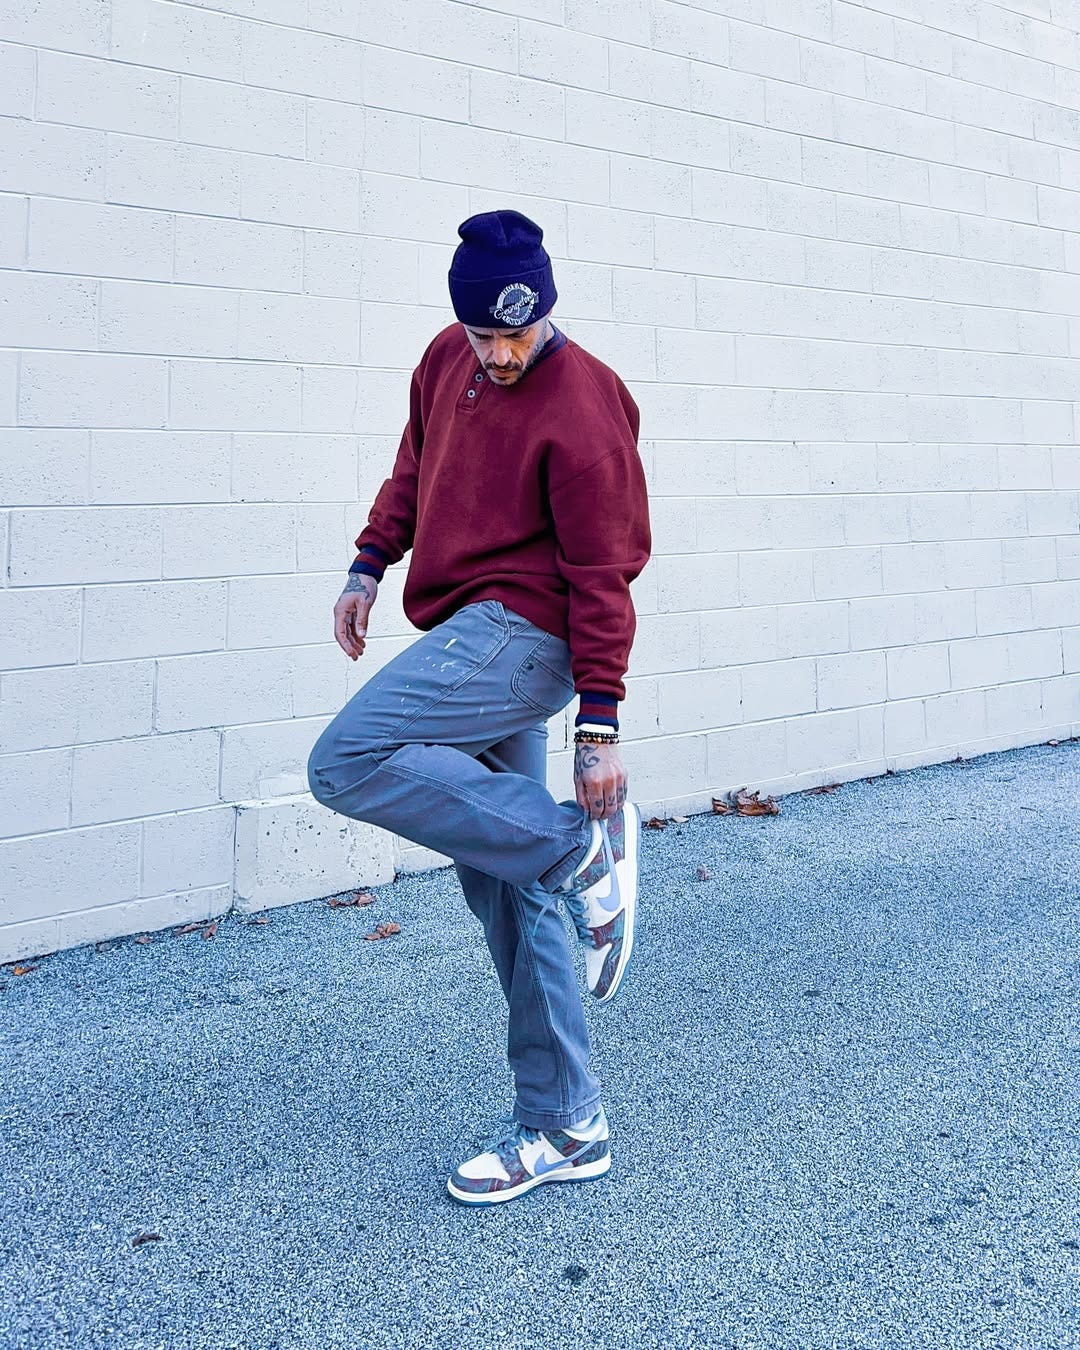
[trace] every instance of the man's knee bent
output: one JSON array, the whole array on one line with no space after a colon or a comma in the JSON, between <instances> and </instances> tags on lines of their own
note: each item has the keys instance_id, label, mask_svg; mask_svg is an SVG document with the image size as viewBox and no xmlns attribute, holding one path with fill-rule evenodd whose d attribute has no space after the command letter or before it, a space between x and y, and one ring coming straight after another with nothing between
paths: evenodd
<instances>
[{"instance_id":1,"label":"man's knee bent","mask_svg":"<svg viewBox=\"0 0 1080 1350\"><path fill-rule=\"evenodd\" d=\"M310 791L317 801L334 809L336 800L343 791L350 790L354 793L375 770L385 755L377 752L375 747L353 733L346 739L340 736L335 723L331 723L318 738L309 755L307 765L307 778Z\"/></svg>"}]
</instances>

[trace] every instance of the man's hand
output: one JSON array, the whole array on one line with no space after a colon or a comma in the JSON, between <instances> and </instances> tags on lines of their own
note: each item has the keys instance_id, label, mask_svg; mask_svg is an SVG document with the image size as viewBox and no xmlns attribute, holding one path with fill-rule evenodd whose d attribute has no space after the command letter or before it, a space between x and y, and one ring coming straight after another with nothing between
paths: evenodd
<instances>
[{"instance_id":1,"label":"man's hand","mask_svg":"<svg viewBox=\"0 0 1080 1350\"><path fill-rule=\"evenodd\" d=\"M624 803L627 796L627 775L616 745L597 745L584 743L575 746L574 780L577 802L593 820L613 817Z\"/></svg>"},{"instance_id":2,"label":"man's hand","mask_svg":"<svg viewBox=\"0 0 1080 1350\"><path fill-rule=\"evenodd\" d=\"M356 660L364 652L369 612L377 596L378 583L374 577L363 573L350 573L347 584L334 609L335 636L340 646L351 659Z\"/></svg>"}]
</instances>

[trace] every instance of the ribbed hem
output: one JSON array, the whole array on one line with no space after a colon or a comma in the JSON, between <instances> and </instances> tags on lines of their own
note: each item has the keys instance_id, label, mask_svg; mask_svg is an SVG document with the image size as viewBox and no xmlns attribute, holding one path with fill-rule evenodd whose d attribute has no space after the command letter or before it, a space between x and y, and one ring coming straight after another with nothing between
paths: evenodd
<instances>
[{"instance_id":1,"label":"ribbed hem","mask_svg":"<svg viewBox=\"0 0 1080 1350\"><path fill-rule=\"evenodd\" d=\"M618 700L615 696L602 693L581 692L578 713L575 720L575 726L584 722L602 724L618 730Z\"/></svg>"},{"instance_id":2,"label":"ribbed hem","mask_svg":"<svg viewBox=\"0 0 1080 1350\"><path fill-rule=\"evenodd\" d=\"M361 573L373 576L377 580L382 580L386 567L386 555L374 545L364 545L349 569L350 573Z\"/></svg>"}]
</instances>

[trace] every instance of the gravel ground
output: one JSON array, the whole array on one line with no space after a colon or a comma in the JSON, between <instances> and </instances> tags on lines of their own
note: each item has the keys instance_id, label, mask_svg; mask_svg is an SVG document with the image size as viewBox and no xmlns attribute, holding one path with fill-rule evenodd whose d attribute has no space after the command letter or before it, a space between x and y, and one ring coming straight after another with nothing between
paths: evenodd
<instances>
[{"instance_id":1,"label":"gravel ground","mask_svg":"<svg viewBox=\"0 0 1080 1350\"><path fill-rule=\"evenodd\" d=\"M613 1132L613 1170L598 1184L544 1188L505 1208L466 1211L445 1196L445 1173L489 1135L510 1102L502 995L452 869L400 879L366 909L331 909L323 900L272 912L268 925L230 915L212 940L166 933L54 954L25 976L0 972L0 1051L6 1089L0 1108L0 1343L5 1347L519 1347L960 1348L1055 1350L1080 1343L1076 1304L1080 1243L1075 1006L1080 867L1080 744L1006 752L783 798L779 817L700 817L645 834L639 939L626 991L610 1008L588 1008ZM369 944L362 934L390 919L402 934Z\"/></svg>"}]
</instances>

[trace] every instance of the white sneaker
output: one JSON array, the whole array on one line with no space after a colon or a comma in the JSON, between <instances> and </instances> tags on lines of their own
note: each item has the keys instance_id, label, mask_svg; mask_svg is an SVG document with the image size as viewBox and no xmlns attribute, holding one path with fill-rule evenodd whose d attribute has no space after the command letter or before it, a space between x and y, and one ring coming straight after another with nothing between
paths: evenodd
<instances>
[{"instance_id":1,"label":"white sneaker","mask_svg":"<svg viewBox=\"0 0 1080 1350\"><path fill-rule=\"evenodd\" d=\"M610 1169L609 1126L602 1106L589 1121L580 1127L542 1130L518 1124L509 1135L490 1146L488 1150L461 1164L448 1180L448 1191L453 1198L464 1204L485 1205L509 1201L546 1182L567 1182L597 1179Z\"/></svg>"},{"instance_id":2,"label":"white sneaker","mask_svg":"<svg viewBox=\"0 0 1080 1350\"><path fill-rule=\"evenodd\" d=\"M638 881L641 825L639 809L628 800L615 816L601 821L592 820L593 842L586 859L567 881L561 894L585 948L587 987L599 1002L609 1002L616 994L624 977L633 950Z\"/></svg>"}]
</instances>

